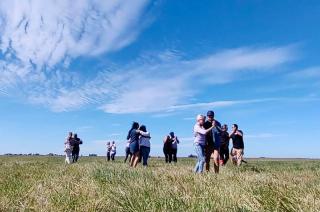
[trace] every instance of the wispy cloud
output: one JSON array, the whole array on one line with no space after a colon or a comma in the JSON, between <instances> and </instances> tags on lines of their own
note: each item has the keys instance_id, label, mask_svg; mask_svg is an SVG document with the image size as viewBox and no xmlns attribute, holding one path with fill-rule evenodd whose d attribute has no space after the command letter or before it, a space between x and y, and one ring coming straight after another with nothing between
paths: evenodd
<instances>
[{"instance_id":1,"label":"wispy cloud","mask_svg":"<svg viewBox=\"0 0 320 212\"><path fill-rule=\"evenodd\" d=\"M244 134L245 138L258 139L274 138L286 136L285 134L281 134L267 133L259 133L257 134L251 134L245 135Z\"/></svg>"},{"instance_id":2,"label":"wispy cloud","mask_svg":"<svg viewBox=\"0 0 320 212\"><path fill-rule=\"evenodd\" d=\"M126 70L125 86L115 86L121 91L105 105L100 108L109 113L132 113L151 112L169 110L167 111L197 106L206 106L201 104L195 105L180 105L201 91L204 86L230 82L238 79L239 72L242 72L242 78L245 78L246 73L266 71L273 67L279 66L291 61L295 56L293 47L280 47L278 48L255 49L249 48L245 48L226 50L213 54L191 60L185 60L179 57L172 57L167 61L161 61L157 63L145 64L136 64ZM227 106L235 102L221 101L223 102L213 102L214 106Z\"/></svg>"},{"instance_id":3,"label":"wispy cloud","mask_svg":"<svg viewBox=\"0 0 320 212\"><path fill-rule=\"evenodd\" d=\"M10 86L23 88L19 95L31 103L44 105L54 111L68 111L91 105L99 108L107 113L122 114L181 110L196 107L206 107L211 106L220 107L241 103L232 101L217 101L209 103L202 103L190 104L190 100L203 91L203 87L239 80L239 73L242 79L246 78L247 74L277 70L276 68L289 62L296 58L295 47L291 46L262 48L248 47L223 50L197 58L187 59L177 50L146 54L129 64L111 70L98 72L95 78L79 83L78 79L81 73L66 72L73 58L81 56L89 57L117 50L132 42L141 29L139 20L143 17L144 11L148 4L147 0L120 1L105 3L94 1L84 1L74 6L71 1L47 2L31 1L21 4L16 1L4 1L0 3L1 25L2 32L0 50L5 59L1 62L3 70L0 74L6 78L2 84L9 82ZM15 8L15 12L10 12L10 8ZM23 85L16 86L16 82Z\"/></svg>"},{"instance_id":4,"label":"wispy cloud","mask_svg":"<svg viewBox=\"0 0 320 212\"><path fill-rule=\"evenodd\" d=\"M2 0L0 6L0 88L19 86L30 86L32 83L32 89L38 89L42 91L48 88L65 90L66 84L62 87L61 83L53 83L59 76L59 71L67 69L73 59L82 56L90 57L118 50L134 41L137 36L146 23L144 20L145 11L150 1L146 0L118 1L92 1L88 0L80 1L76 3L70 0L44 1L31 0L22 2L17 0ZM47 102L42 98L30 97L32 101ZM63 104L64 99L57 99L58 104ZM51 91L49 95L55 95ZM70 80L66 83L70 84ZM27 95L31 95L26 91Z\"/></svg>"},{"instance_id":5,"label":"wispy cloud","mask_svg":"<svg viewBox=\"0 0 320 212\"><path fill-rule=\"evenodd\" d=\"M305 79L312 79L319 80L320 76L320 66L313 66L315 67L310 67L300 70L294 72L289 74L288 76L293 79L300 79L298 80Z\"/></svg>"}]
</instances>

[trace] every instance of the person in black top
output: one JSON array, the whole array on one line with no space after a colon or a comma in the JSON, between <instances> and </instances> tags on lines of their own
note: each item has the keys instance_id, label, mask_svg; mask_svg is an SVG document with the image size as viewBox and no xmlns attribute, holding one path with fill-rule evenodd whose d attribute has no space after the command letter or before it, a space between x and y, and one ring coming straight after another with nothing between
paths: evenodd
<instances>
[{"instance_id":1,"label":"person in black top","mask_svg":"<svg viewBox=\"0 0 320 212\"><path fill-rule=\"evenodd\" d=\"M81 139L79 138L78 138L77 134L74 134L73 141L73 146L72 155L73 163L77 162L79 157L80 148L80 144L82 144L83 143Z\"/></svg>"},{"instance_id":2,"label":"person in black top","mask_svg":"<svg viewBox=\"0 0 320 212\"><path fill-rule=\"evenodd\" d=\"M207 120L204 124L204 128L208 130L211 126L215 126L211 131L206 134L205 151L205 155L206 171L210 171L210 163L211 155L213 155L214 165L214 169L215 173L219 173L219 159L220 141L221 123L214 119L214 115L215 115L213 111L208 111L207 114Z\"/></svg>"},{"instance_id":3,"label":"person in black top","mask_svg":"<svg viewBox=\"0 0 320 212\"><path fill-rule=\"evenodd\" d=\"M163 152L165 156L165 162L167 163L171 163L172 159L172 144L173 140L171 139L169 135L166 135L163 140Z\"/></svg>"},{"instance_id":4,"label":"person in black top","mask_svg":"<svg viewBox=\"0 0 320 212\"><path fill-rule=\"evenodd\" d=\"M230 136L229 138L228 128L226 124L224 124L221 129L223 129L222 130L220 134L221 138L220 153L220 163L221 165L225 165L227 162L229 158L229 144Z\"/></svg>"},{"instance_id":5,"label":"person in black top","mask_svg":"<svg viewBox=\"0 0 320 212\"><path fill-rule=\"evenodd\" d=\"M233 143L233 147L231 151L231 155L233 163L236 165L240 166L243 160L244 148L243 133L242 131L238 129L238 125L237 124L233 124L232 129L232 133L231 131L230 138L232 139Z\"/></svg>"}]
</instances>

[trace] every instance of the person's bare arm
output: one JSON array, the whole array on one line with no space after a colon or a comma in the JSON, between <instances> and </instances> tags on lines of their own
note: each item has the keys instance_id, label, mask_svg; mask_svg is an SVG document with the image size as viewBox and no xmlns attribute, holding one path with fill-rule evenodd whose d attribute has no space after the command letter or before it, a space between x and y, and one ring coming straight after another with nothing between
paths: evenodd
<instances>
[{"instance_id":1,"label":"person's bare arm","mask_svg":"<svg viewBox=\"0 0 320 212\"><path fill-rule=\"evenodd\" d=\"M241 131L237 130L235 134L241 136L242 138L243 134Z\"/></svg>"},{"instance_id":2,"label":"person's bare arm","mask_svg":"<svg viewBox=\"0 0 320 212\"><path fill-rule=\"evenodd\" d=\"M215 126L211 126L211 127L207 129L203 129L199 127L198 129L197 127L197 133L205 135L206 134L211 131L214 127Z\"/></svg>"}]
</instances>

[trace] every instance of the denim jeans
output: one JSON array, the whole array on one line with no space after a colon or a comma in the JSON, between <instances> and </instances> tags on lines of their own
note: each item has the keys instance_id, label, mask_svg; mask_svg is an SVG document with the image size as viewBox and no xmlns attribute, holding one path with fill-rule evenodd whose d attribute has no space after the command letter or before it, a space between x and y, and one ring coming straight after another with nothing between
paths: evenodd
<instances>
[{"instance_id":1,"label":"denim jeans","mask_svg":"<svg viewBox=\"0 0 320 212\"><path fill-rule=\"evenodd\" d=\"M150 147L142 146L140 146L140 153L143 160L143 166L147 166L147 161L149 157L150 149Z\"/></svg>"},{"instance_id":2,"label":"denim jeans","mask_svg":"<svg viewBox=\"0 0 320 212\"><path fill-rule=\"evenodd\" d=\"M203 171L205 160L204 146L199 144L194 144L196 155L197 153L197 162L195 166L194 171L196 173L202 173Z\"/></svg>"}]
</instances>

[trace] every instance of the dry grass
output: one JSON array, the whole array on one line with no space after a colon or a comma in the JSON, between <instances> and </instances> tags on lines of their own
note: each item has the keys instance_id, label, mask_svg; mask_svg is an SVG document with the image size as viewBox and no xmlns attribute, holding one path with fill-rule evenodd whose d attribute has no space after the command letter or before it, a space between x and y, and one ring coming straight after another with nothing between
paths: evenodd
<instances>
[{"instance_id":1,"label":"dry grass","mask_svg":"<svg viewBox=\"0 0 320 212\"><path fill-rule=\"evenodd\" d=\"M167 165L162 160L151 158L149 168L139 167L135 169L131 169L119 159L115 162L108 163L102 158L81 158L79 164L63 165L63 158L55 157L0 157L0 211L22 211L26 210L43 211L320 211L320 161L297 160L293 161L282 161L250 160L248 164L238 168L229 164L221 169L219 176L212 173L200 175L193 174L192 170L195 163L194 159L181 159L177 165Z\"/></svg>"}]
</instances>

